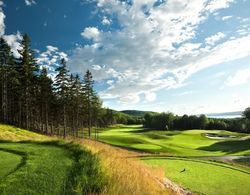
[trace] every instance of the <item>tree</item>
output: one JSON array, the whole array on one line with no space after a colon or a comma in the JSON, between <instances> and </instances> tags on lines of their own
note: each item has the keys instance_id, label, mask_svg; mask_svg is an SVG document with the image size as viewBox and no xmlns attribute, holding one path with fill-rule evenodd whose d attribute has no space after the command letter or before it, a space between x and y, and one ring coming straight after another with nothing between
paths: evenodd
<instances>
[{"instance_id":1,"label":"tree","mask_svg":"<svg viewBox=\"0 0 250 195\"><path fill-rule=\"evenodd\" d=\"M66 135L66 131L67 127L66 121L67 123L66 112L67 102L68 98L69 82L69 72L66 66L66 62L65 59L62 59L61 61L61 65L55 70L59 72L58 73L55 78L55 82L54 84L58 102L59 100L59 106L62 107L63 119L63 136L65 139Z\"/></svg>"},{"instance_id":2,"label":"tree","mask_svg":"<svg viewBox=\"0 0 250 195\"><path fill-rule=\"evenodd\" d=\"M22 91L21 96L21 103L20 107L23 107L24 108L25 128L28 129L31 127L31 117L33 116L32 111L36 110L32 106L36 105L35 104L34 102L36 86L35 84L37 83L38 67L36 63L36 61L34 57L34 53L31 49L30 44L30 39L28 35L24 33L23 39L21 43L21 48L22 48L19 52L21 56L19 60L20 72ZM19 109L22 110L21 108Z\"/></svg>"},{"instance_id":3,"label":"tree","mask_svg":"<svg viewBox=\"0 0 250 195\"><path fill-rule=\"evenodd\" d=\"M88 134L89 139L91 136L91 122L92 112L91 114L92 108L92 103L95 98L95 93L93 89L93 83L94 85L93 77L90 71L88 69L84 77L84 94L86 95L87 107L87 118Z\"/></svg>"},{"instance_id":4,"label":"tree","mask_svg":"<svg viewBox=\"0 0 250 195\"><path fill-rule=\"evenodd\" d=\"M49 118L49 111L51 106L51 102L53 98L52 83L54 82L48 76L47 68L43 67L39 76L39 90L38 103L40 106L40 113L41 117L42 129L43 131L43 124L45 124L45 130L46 134L48 134Z\"/></svg>"},{"instance_id":5,"label":"tree","mask_svg":"<svg viewBox=\"0 0 250 195\"><path fill-rule=\"evenodd\" d=\"M249 120L250 120L250 107L246 108L243 112L244 119L245 118Z\"/></svg>"},{"instance_id":6,"label":"tree","mask_svg":"<svg viewBox=\"0 0 250 195\"><path fill-rule=\"evenodd\" d=\"M12 55L11 50L6 41L1 37L0 40L0 76L1 84L0 82L1 100L1 109L0 107L2 121L5 123L7 122L8 116L8 86L9 70L12 63L13 56Z\"/></svg>"}]
</instances>

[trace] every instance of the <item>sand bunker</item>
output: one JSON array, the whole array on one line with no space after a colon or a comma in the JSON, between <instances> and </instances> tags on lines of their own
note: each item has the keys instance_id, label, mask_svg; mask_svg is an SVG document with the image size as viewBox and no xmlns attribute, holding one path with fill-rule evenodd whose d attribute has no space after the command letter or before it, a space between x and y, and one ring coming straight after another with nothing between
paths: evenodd
<instances>
[{"instance_id":1,"label":"sand bunker","mask_svg":"<svg viewBox=\"0 0 250 195\"><path fill-rule=\"evenodd\" d=\"M206 137L212 139L229 139L236 138L236 136L228 135L221 135L213 133L209 133L205 134Z\"/></svg>"}]
</instances>

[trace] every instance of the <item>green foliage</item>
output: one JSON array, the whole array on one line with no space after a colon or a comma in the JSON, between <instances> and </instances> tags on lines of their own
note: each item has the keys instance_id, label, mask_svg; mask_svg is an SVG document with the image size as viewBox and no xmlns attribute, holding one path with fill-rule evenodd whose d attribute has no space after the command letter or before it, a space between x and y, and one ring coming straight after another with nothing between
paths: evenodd
<instances>
[{"instance_id":1,"label":"green foliage","mask_svg":"<svg viewBox=\"0 0 250 195\"><path fill-rule=\"evenodd\" d=\"M144 127L153 129L166 130L164 129L170 130L181 129L179 130L196 129L206 129L211 130L215 129L222 130L226 130L238 132L250 132L249 123L247 120L239 118L233 119L216 119L208 118L204 115L197 116L193 115L187 116L189 115L178 116L171 113L159 113L151 114L147 113L144 117Z\"/></svg>"},{"instance_id":2,"label":"green foliage","mask_svg":"<svg viewBox=\"0 0 250 195\"><path fill-rule=\"evenodd\" d=\"M250 120L250 107L249 107L245 109L243 113L243 115L246 119Z\"/></svg>"}]
</instances>

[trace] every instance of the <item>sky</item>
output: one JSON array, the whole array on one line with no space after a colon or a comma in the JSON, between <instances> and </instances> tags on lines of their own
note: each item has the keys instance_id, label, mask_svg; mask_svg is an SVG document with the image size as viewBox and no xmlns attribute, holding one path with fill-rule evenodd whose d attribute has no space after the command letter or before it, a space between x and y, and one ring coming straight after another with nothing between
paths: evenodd
<instances>
[{"instance_id":1,"label":"sky","mask_svg":"<svg viewBox=\"0 0 250 195\"><path fill-rule=\"evenodd\" d=\"M36 53L38 63L48 68L52 78L55 74L54 69L62 58L66 58L68 67L72 73L84 74L88 68L93 74L95 82L95 87L105 106L117 110L125 110L132 109L162 112L173 112L177 114L195 114L240 111L250 106L250 0L69 0L0 0L0 35L4 37L11 47L14 54L17 58L23 33L28 33L32 41L32 47Z\"/></svg>"}]
</instances>

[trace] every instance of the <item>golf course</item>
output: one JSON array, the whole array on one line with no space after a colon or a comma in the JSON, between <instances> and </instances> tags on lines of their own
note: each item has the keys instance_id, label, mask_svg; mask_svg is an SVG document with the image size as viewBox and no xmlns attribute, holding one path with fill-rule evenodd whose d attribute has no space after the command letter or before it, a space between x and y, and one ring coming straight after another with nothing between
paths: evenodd
<instances>
[{"instance_id":1,"label":"golf course","mask_svg":"<svg viewBox=\"0 0 250 195\"><path fill-rule=\"evenodd\" d=\"M103 142L138 152L138 157L145 163L153 167L159 167L163 169L167 178L178 184L187 190L197 194L250 194L250 170L249 166L250 142L248 134L238 133L221 130L196 130L174 131L160 131L143 129L142 126L135 125L133 126L117 126L110 128L104 129L99 132L99 139ZM213 134L213 137L208 136Z\"/></svg>"}]
</instances>

